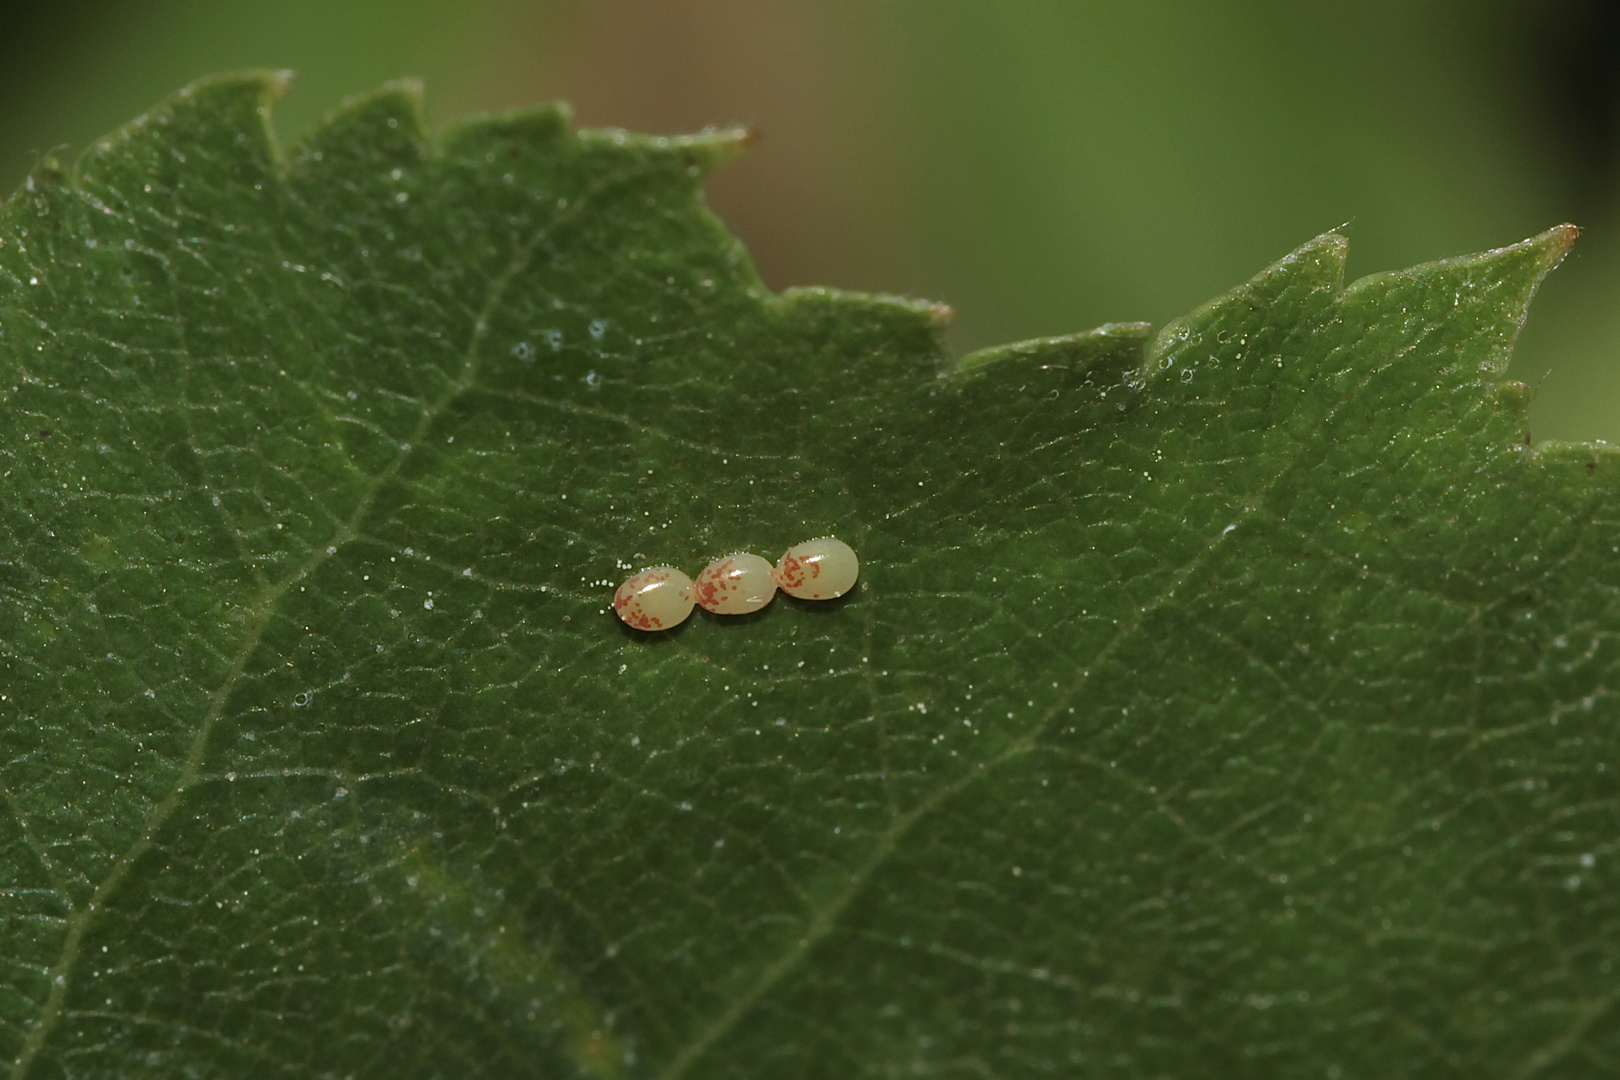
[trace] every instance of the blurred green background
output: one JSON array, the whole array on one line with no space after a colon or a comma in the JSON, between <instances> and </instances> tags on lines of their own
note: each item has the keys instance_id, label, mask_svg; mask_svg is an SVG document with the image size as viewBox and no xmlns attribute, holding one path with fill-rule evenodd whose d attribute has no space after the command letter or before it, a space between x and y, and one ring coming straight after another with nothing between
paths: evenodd
<instances>
[{"instance_id":1,"label":"blurred green background","mask_svg":"<svg viewBox=\"0 0 1620 1080\"><path fill-rule=\"evenodd\" d=\"M820 284L927 296L957 307L956 350L1134 318L1161 323L1240 281L1315 234L1348 222L1355 275L1511 242L1568 219L1587 229L1570 260L1550 280L1523 336L1512 373L1535 387L1534 437L1620 440L1620 0L1253 0L1107 3L940 0L389 0L57 0L52 4L0 5L0 191L12 191L40 153L76 150L201 74L251 65L294 69L300 78L275 119L283 139L294 139L344 96L407 74L425 79L430 120L558 98L572 101L580 124L668 132L743 122L761 130L763 143L712 181L710 202L749 245L769 285Z\"/></svg>"}]
</instances>

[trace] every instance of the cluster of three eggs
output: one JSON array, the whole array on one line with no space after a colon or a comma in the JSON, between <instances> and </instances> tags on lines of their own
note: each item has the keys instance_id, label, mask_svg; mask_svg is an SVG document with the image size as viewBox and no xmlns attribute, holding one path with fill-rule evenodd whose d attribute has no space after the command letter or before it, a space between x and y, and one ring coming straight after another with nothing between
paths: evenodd
<instances>
[{"instance_id":1,"label":"cluster of three eggs","mask_svg":"<svg viewBox=\"0 0 1620 1080\"><path fill-rule=\"evenodd\" d=\"M851 590L858 575L858 560L852 548L834 537L822 537L790 547L774 567L764 558L747 552L717 558L693 580L670 566L653 566L632 576L619 587L612 602L615 612L628 626L644 630L664 630L684 622L696 605L716 614L748 614L768 606L778 589L799 599L834 599Z\"/></svg>"}]
</instances>

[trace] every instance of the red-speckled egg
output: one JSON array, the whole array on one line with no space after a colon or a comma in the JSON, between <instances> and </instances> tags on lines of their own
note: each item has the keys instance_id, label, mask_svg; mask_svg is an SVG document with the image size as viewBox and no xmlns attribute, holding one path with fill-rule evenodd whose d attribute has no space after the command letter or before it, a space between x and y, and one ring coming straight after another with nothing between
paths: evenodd
<instances>
[{"instance_id":1,"label":"red-speckled egg","mask_svg":"<svg viewBox=\"0 0 1620 1080\"><path fill-rule=\"evenodd\" d=\"M717 614L745 614L760 610L770 603L776 591L772 566L765 558L741 551L712 561L699 575L694 584L694 599L704 609Z\"/></svg>"},{"instance_id":2,"label":"red-speckled egg","mask_svg":"<svg viewBox=\"0 0 1620 1080\"><path fill-rule=\"evenodd\" d=\"M613 602L614 611L624 623L636 629L652 631L669 629L683 622L692 612L694 605L692 580L683 573L671 567L661 565L642 570L625 581L617 590Z\"/></svg>"},{"instance_id":3,"label":"red-speckled egg","mask_svg":"<svg viewBox=\"0 0 1620 1080\"><path fill-rule=\"evenodd\" d=\"M776 585L789 595L802 599L832 599L843 595L855 585L859 572L859 563L855 552L844 542L832 537L821 537L796 545L784 553L775 570Z\"/></svg>"}]
</instances>

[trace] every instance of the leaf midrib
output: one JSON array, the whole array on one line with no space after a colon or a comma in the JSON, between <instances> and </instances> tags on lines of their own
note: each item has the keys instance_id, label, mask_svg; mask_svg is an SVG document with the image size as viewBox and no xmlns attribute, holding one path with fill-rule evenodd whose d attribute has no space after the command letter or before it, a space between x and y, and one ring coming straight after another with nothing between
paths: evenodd
<instances>
[{"instance_id":1,"label":"leaf midrib","mask_svg":"<svg viewBox=\"0 0 1620 1080\"><path fill-rule=\"evenodd\" d=\"M214 728L256 650L283 597L361 533L361 525L383 487L397 477L409 457L444 411L476 383L479 351L488 333L489 322L510 286L554 228L555 222L515 250L504 271L492 280L473 327L457 376L419 415L417 424L386 467L368 480L349 517L291 574L267 587L252 610L244 639L221 685L209 695L210 704L192 740L174 784L148 816L137 838L118 856L111 869L81 907L74 904L69 893L62 893L69 907L68 928L57 962L51 967L48 994L11 1069L10 1080L24 1080L60 1016L72 972L84 937L99 910L146 851L197 778Z\"/></svg>"}]
</instances>

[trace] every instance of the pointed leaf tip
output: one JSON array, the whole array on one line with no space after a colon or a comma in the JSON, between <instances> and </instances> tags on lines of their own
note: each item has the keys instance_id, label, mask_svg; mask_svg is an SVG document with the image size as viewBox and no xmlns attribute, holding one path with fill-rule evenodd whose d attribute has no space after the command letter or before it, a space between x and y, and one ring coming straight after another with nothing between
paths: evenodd
<instances>
[{"instance_id":1,"label":"pointed leaf tip","mask_svg":"<svg viewBox=\"0 0 1620 1080\"><path fill-rule=\"evenodd\" d=\"M1563 223L1548 230L1536 239L1542 242L1552 259L1551 265L1556 265L1568 252L1584 231L1577 225L1570 223Z\"/></svg>"},{"instance_id":2,"label":"pointed leaf tip","mask_svg":"<svg viewBox=\"0 0 1620 1080\"><path fill-rule=\"evenodd\" d=\"M728 128L707 128L693 135L674 138L671 143L688 151L697 153L699 166L705 174L741 156L760 142L763 136L757 129L746 125Z\"/></svg>"}]
</instances>

